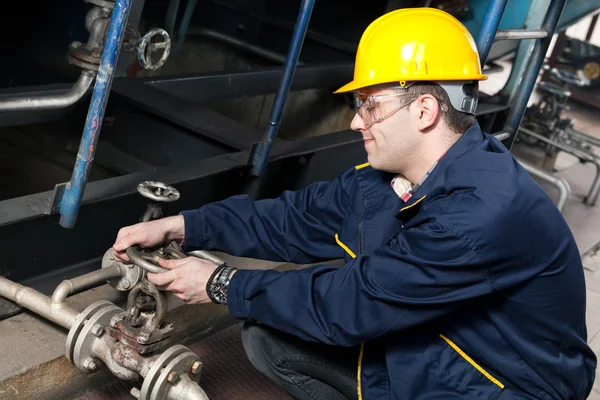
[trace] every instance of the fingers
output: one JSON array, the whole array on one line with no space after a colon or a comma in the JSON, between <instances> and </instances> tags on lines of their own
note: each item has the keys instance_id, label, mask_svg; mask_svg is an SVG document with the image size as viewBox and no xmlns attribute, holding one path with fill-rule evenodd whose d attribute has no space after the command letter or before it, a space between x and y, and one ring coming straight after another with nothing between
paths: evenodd
<instances>
[{"instance_id":1,"label":"fingers","mask_svg":"<svg viewBox=\"0 0 600 400\"><path fill-rule=\"evenodd\" d=\"M126 227L121 229L118 234L115 242L113 248L118 252L123 252L129 247L136 244L144 244L146 237L145 231L139 223L135 225Z\"/></svg>"},{"instance_id":2,"label":"fingers","mask_svg":"<svg viewBox=\"0 0 600 400\"><path fill-rule=\"evenodd\" d=\"M148 272L147 277L148 281L149 281L163 290L169 285L177 279L177 271L172 270L163 273L157 274L152 273Z\"/></svg>"},{"instance_id":3,"label":"fingers","mask_svg":"<svg viewBox=\"0 0 600 400\"><path fill-rule=\"evenodd\" d=\"M171 270L177 268L178 268L190 262L190 258L178 259L170 259L170 260L159 258L158 263L161 267Z\"/></svg>"}]
</instances>

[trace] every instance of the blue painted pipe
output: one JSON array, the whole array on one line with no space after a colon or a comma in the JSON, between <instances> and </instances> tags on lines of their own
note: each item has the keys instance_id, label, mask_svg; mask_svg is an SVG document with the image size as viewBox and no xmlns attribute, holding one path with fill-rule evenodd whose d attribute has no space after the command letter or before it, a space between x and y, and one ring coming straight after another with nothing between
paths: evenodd
<instances>
[{"instance_id":1,"label":"blue painted pipe","mask_svg":"<svg viewBox=\"0 0 600 400\"><path fill-rule=\"evenodd\" d=\"M565 6L567 0L552 0L550 4L541 28L549 33L547 38L537 40L534 45L530 58L525 70L508 115L503 129L511 134L511 138L507 139L509 142L508 148L511 149L517 135L517 131L526 108L553 36L558 25L559 20Z\"/></svg>"},{"instance_id":2,"label":"blue painted pipe","mask_svg":"<svg viewBox=\"0 0 600 400\"><path fill-rule=\"evenodd\" d=\"M89 173L91 169L109 95L113 77L127 21L132 0L116 0L110 23L98 73L96 79L84 129L71 179L66 187L60 203L60 225L66 228L74 228L83 196Z\"/></svg>"},{"instance_id":3,"label":"blue painted pipe","mask_svg":"<svg viewBox=\"0 0 600 400\"><path fill-rule=\"evenodd\" d=\"M500 23L508 2L508 0L490 0L481 26L477 38L477 47L480 58L481 66L483 69Z\"/></svg>"},{"instance_id":4,"label":"blue painted pipe","mask_svg":"<svg viewBox=\"0 0 600 400\"><path fill-rule=\"evenodd\" d=\"M290 46L284 66L282 80L274 101L266 131L262 142L257 145L252 162L253 166L252 174L256 176L262 175L267 164L269 155L273 142L277 135L285 104L293 78L312 12L315 0L303 0L300 9Z\"/></svg>"}]
</instances>

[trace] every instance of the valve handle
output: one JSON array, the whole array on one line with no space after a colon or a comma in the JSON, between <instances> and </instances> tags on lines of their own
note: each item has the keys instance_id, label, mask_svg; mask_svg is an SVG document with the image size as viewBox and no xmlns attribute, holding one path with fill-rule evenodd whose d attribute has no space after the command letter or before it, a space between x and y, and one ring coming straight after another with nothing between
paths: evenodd
<instances>
[{"instance_id":1,"label":"valve handle","mask_svg":"<svg viewBox=\"0 0 600 400\"><path fill-rule=\"evenodd\" d=\"M137 188L138 192L143 196L157 202L172 202L176 201L180 198L180 194L178 190L171 186L165 184L161 182L151 181L144 181L139 184Z\"/></svg>"},{"instance_id":2,"label":"valve handle","mask_svg":"<svg viewBox=\"0 0 600 400\"><path fill-rule=\"evenodd\" d=\"M147 70L155 70L163 66L169 57L171 49L171 40L168 32L160 28L154 28L148 32L143 36L139 45L138 46L138 61L143 68ZM164 50L159 60L154 63L151 58L154 53L159 50ZM151 43L152 39L157 36L162 36L164 40L156 43Z\"/></svg>"}]
</instances>

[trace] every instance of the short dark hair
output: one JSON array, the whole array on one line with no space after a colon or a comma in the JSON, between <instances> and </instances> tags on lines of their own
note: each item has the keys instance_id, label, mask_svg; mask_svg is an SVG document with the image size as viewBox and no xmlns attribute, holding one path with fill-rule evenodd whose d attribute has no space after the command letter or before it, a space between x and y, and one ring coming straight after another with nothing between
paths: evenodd
<instances>
[{"instance_id":1,"label":"short dark hair","mask_svg":"<svg viewBox=\"0 0 600 400\"><path fill-rule=\"evenodd\" d=\"M430 82L416 82L407 88L407 92L415 95L415 98L425 94L429 94L435 97L440 101L447 106L447 111L442 113L442 115L446 124L450 129L458 134L463 134L466 130L477 122L476 118L473 114L469 114L456 110L451 103L447 93L441 86L436 83ZM478 82L475 81L472 85L473 93L476 97L478 94Z\"/></svg>"}]
</instances>

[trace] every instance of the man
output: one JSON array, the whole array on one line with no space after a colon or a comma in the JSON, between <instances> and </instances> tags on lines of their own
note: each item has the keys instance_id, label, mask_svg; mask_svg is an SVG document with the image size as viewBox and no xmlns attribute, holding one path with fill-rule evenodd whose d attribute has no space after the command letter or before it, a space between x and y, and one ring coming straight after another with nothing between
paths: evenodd
<instances>
[{"instance_id":1,"label":"man","mask_svg":"<svg viewBox=\"0 0 600 400\"><path fill-rule=\"evenodd\" d=\"M476 47L470 33L454 18L439 10L423 8L392 11L373 22L363 34L358 49L354 80L336 92L353 92L357 109L351 128L362 132L369 162L348 170L332 182L319 182L297 192L285 192L278 198L253 202L245 196L238 196L172 217L121 229L113 249L125 260L124 249L135 244L154 246L170 240L183 240L186 249L219 250L238 256L303 263L323 262L344 257L345 265L340 268L325 264L289 272L238 270L193 258L160 262L170 272L148 275L149 280L190 303L226 303L232 316L246 320L242 340L252 364L297 399L583 399L591 392L597 359L586 343L584 275L579 253L570 230L552 201L494 137L482 133L474 116L477 100L477 82L483 79Z\"/></svg>"}]
</instances>

